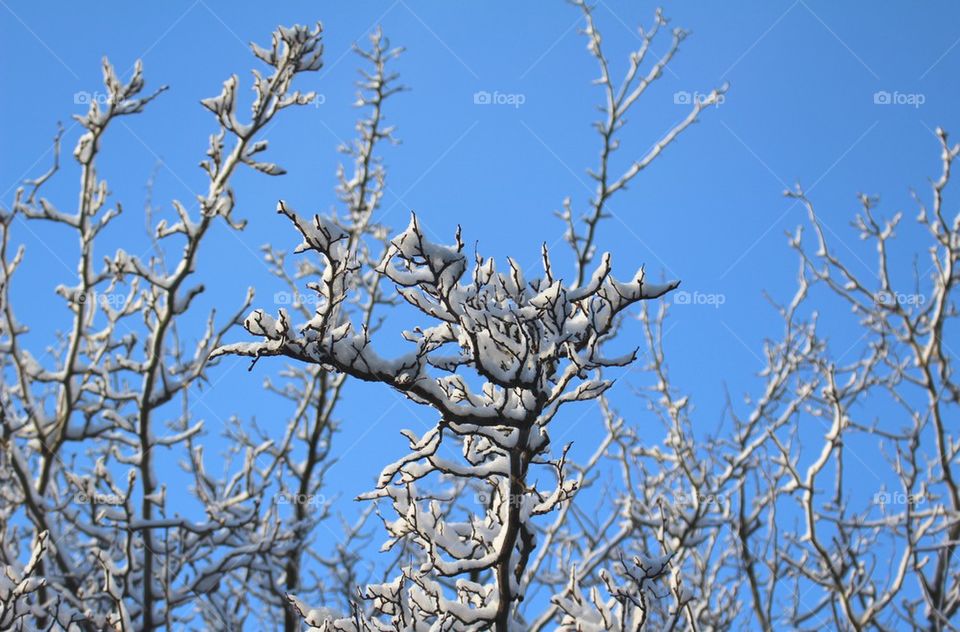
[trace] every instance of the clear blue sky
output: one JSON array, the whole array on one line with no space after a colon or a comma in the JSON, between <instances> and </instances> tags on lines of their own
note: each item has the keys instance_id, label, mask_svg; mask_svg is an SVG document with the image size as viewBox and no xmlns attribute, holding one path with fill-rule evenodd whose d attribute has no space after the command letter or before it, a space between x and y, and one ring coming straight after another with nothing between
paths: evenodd
<instances>
[{"instance_id":1,"label":"clear blue sky","mask_svg":"<svg viewBox=\"0 0 960 632\"><path fill-rule=\"evenodd\" d=\"M199 267L209 288L201 303L233 310L250 284L258 288L262 304L279 288L259 261L258 247L267 240L289 249L298 242L290 226L272 211L281 196L305 213L332 205L337 143L350 137L357 113L351 106L358 59L347 51L376 25L407 52L395 66L411 91L392 100L387 113L404 144L386 151L389 192L385 199L385 223L402 229L412 208L433 233L447 238L460 223L467 241L479 240L481 252L534 263L541 242L555 243L564 229L552 215L567 194L581 211L590 192L585 170L596 163L599 141L591 126L601 94L590 82L598 73L578 30L581 13L563 2L442 2L438 1L284 2L67 3L0 0L0 75L6 97L0 101L0 194L8 207L18 181L46 170L55 122L83 112L74 95L101 91L99 60L105 53L125 77L136 58L143 58L148 86L172 86L140 116L126 119L106 135L101 172L130 213L115 243L139 237L145 183L160 158L154 202L169 212L171 198L190 200L205 184L198 164L215 125L198 100L219 93L221 81L236 72L246 89L254 62L246 43L267 41L276 24L324 22L327 65L300 84L323 95L323 105L288 112L268 132L270 157L290 172L279 179L244 171L237 180L238 216L250 220L247 230L235 236L221 227L201 254ZM644 262L649 273L682 279L685 291L723 295L723 306L676 306L668 339L669 360L679 383L694 392L705 433L720 422L723 384L735 395L753 388L763 338L777 333L780 325L761 292L784 300L792 293L796 266L783 234L803 221L802 210L781 195L785 186L802 182L860 273L875 260L848 225L858 207L857 192L880 194L884 213L904 209L911 218L910 186L922 192L939 167L935 126L960 134L960 5L952 2L698 1L664 3L673 24L693 31L670 68L635 108L614 164L625 166L687 112L673 101L676 92L706 92L727 80L731 88L721 106L713 107L611 206L617 217L603 225L599 242L624 276ZM420 429L432 419L386 391L365 388L351 394L340 446L353 452L331 473L330 488L349 497L370 487L385 456L403 450L399 427ZM29 256L16 290L38 349L69 316L51 288L72 276L35 236L21 229ZM277 411L251 387L276 368L260 365L252 376L243 361L228 360L211 374L216 383L200 410L215 431L217 419L239 414L269 426ZM595 15L617 77L637 40L635 25L649 23L655 4L600 0ZM76 197L77 174L67 159L65 170L47 193L68 209ZM70 265L71 242L54 227L33 225L39 236ZM521 107L473 104L479 90L524 95ZM642 406L623 387L615 402L642 423ZM566 432L591 450L589 414ZM874 95L882 90L907 103L876 104ZM67 132L65 158L79 133L75 126ZM836 350L844 352L844 327L837 325ZM916 247L915 234L905 227L904 248Z\"/></svg>"}]
</instances>

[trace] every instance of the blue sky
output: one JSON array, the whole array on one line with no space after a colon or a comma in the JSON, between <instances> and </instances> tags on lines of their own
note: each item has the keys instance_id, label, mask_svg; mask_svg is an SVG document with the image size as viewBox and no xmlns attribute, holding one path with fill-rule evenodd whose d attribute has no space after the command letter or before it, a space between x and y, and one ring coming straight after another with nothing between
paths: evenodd
<instances>
[{"instance_id":1,"label":"blue sky","mask_svg":"<svg viewBox=\"0 0 960 632\"><path fill-rule=\"evenodd\" d=\"M259 2L70 3L0 0L0 79L7 88L0 104L0 197L8 208L16 184L47 169L49 141L59 119L67 126L65 159L79 135L69 116L85 111L77 95L101 92L99 60L105 53L123 75L142 57L148 86L172 86L141 115L126 120L106 135L101 173L130 213L111 245L140 239L145 183L160 161L153 202L169 213L171 199L192 200L205 183L198 163L215 125L198 100L215 95L231 72L249 87L249 40L265 43L276 24L324 22L327 65L299 85L322 94L322 103L291 111L267 131L270 158L289 170L281 179L244 171L237 179L238 215L250 223L237 235L220 226L200 256L199 269L209 288L197 306L219 305L225 314L241 302L247 286L258 287L261 305L279 288L258 259L262 242L289 249L299 241L288 224L272 211L281 196L302 212L326 210L332 205L337 143L350 138L357 113L351 106L358 59L348 49L379 23L393 43L408 49L395 66L411 91L391 100L387 114L403 144L385 151L389 187L381 221L402 230L412 209L434 235L450 238L459 223L468 242L479 241L481 252L536 263L540 242L558 243L563 227L552 215L567 194L582 211L592 190L584 169L596 164L600 140L591 127L601 95L590 83L598 72L585 47L579 10L564 3L397 1L263 3ZM724 385L735 395L753 389L763 338L778 334L779 323L762 292L784 301L792 294L797 265L783 234L804 220L800 206L781 196L784 188L800 181L817 205L838 247L865 275L875 256L848 226L858 208L857 192L881 195L881 212L913 214L910 186L925 194L927 178L939 172L936 126L960 133L960 5L948 1L867 3L814 1L664 2L671 24L693 31L670 68L634 109L613 164L624 168L687 112L676 95L703 93L727 81L731 86L723 103L704 112L701 120L615 200L598 241L623 276L645 263L649 274L682 279L684 291L722 297L722 305L676 305L667 342L670 364L679 383L694 393L705 433L720 423ZM430 415L379 389L365 386L350 393L340 445L351 452L331 473L330 490L349 497L370 487L383 459L406 445L395 430L431 423ZM18 234L28 247L27 262L15 288L38 349L67 321L68 313L51 288L72 278L71 241L58 228L34 225ZM268 426L276 410L251 387L276 368L261 367L251 376L242 360L227 360L211 374L216 386L204 396L202 411L211 425L236 413ZM655 4L601 0L595 14L616 78L622 74L629 49L637 44L635 25L650 23ZM77 193L76 171L66 158L63 172L46 193L69 209ZM824 307L837 351L848 349L849 330L830 304ZM514 96L522 105L476 105L473 96L479 90ZM563 430L591 450L589 414ZM625 413L646 414L626 387L614 400ZM921 243L912 225L903 227L901 253L911 253ZM626 345L639 344L638 331L628 327ZM559 242L554 258L566 255Z\"/></svg>"}]
</instances>

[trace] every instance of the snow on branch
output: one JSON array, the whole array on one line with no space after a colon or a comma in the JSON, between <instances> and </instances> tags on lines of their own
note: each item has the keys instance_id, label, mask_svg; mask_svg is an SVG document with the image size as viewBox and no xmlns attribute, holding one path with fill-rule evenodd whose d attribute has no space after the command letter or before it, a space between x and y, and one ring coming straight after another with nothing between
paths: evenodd
<instances>
[{"instance_id":1,"label":"snow on branch","mask_svg":"<svg viewBox=\"0 0 960 632\"><path fill-rule=\"evenodd\" d=\"M415 214L406 229L391 240L388 251L377 269L428 323L402 333L415 349L391 359L379 354L369 330L356 326L342 309L364 266L351 251L349 233L321 215L305 220L281 200L276 210L290 219L303 239L296 251L315 253L322 262L318 280L309 285L317 295L317 309L308 321L296 325L285 308L275 316L256 309L243 323L262 342L225 344L213 355L285 356L393 387L415 402L431 406L439 415L439 425L420 439L410 433L411 454L383 470L377 490L362 498L388 498L399 518L385 524L394 543L409 537L423 549L427 561L418 569L406 568L406 597L390 591L395 599L407 599L426 616L457 621L468 628L505 620L514 602L523 596L522 569L535 544L530 517L551 511L571 496L577 487L564 479L562 464L557 466L558 488L544 492L524 482L525 472L549 446L548 424L562 404L598 398L611 384L599 376L600 368L629 365L636 354L609 356L602 348L624 310L641 301L658 298L678 285L647 284L642 268L626 282L614 278L610 256L605 254L586 284L573 288L552 276L549 251L543 247L543 276L528 279L512 259L501 273L494 260L478 255L470 263L458 230L451 245L430 241ZM464 521L452 521L437 502L424 503L416 482L432 474L487 481L493 486L488 511ZM495 573L495 584L462 588L449 597L433 577L457 577L482 572ZM438 456L444 437L461 438L463 465ZM463 368L475 371L483 383L473 388L459 373ZM386 593L370 587L372 598L383 600Z\"/></svg>"}]
</instances>

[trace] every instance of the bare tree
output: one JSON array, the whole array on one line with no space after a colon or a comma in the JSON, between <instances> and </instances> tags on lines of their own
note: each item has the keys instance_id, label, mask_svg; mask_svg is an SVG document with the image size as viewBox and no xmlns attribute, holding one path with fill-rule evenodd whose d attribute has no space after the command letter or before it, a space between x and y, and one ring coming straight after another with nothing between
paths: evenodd
<instances>
[{"instance_id":1,"label":"bare tree","mask_svg":"<svg viewBox=\"0 0 960 632\"><path fill-rule=\"evenodd\" d=\"M411 537L430 555L425 569L405 568L398 585L367 587L367 593L385 602L377 608L403 624L405 616L452 619L469 626L505 629L513 604L523 598L522 575L535 544L530 518L550 511L575 489L564 479L562 458L547 461L548 423L565 403L596 398L611 382L592 376L603 366L624 366L635 356L606 357L600 347L612 331L618 314L637 301L659 297L675 286L646 284L642 270L626 283L615 280L607 254L585 287L570 290L553 278L548 251L543 252L544 276L528 283L512 261L508 272L498 273L492 260L478 257L470 274L460 238L451 247L432 243L424 235L415 216L406 231L393 240L389 256L379 269L400 288L400 294L436 324L405 333L416 349L394 360L376 353L366 327L355 329L339 308L358 268L345 233L319 216L304 221L281 202L279 210L293 220L304 239L303 247L323 255L326 265L316 291L323 297L314 316L297 331L285 309L275 318L258 309L244 323L249 332L266 337L263 343L232 343L219 351L259 357L280 355L327 366L360 379L385 383L417 403L431 406L439 415L438 426L420 438L406 430L412 454L385 469L371 498L389 498L399 519L387 525L393 539ZM490 487L491 505L484 514L461 521L445 520L437 503L418 492L418 481L436 473L452 478L477 478ZM497 581L488 586L461 579L457 597L448 599L431 576L451 577L491 570ZM554 468L559 482L554 489L541 492L527 478L532 464ZM462 438L463 465L437 454L446 433ZM459 371L474 370L484 383L473 389Z\"/></svg>"},{"instance_id":2,"label":"bare tree","mask_svg":"<svg viewBox=\"0 0 960 632\"><path fill-rule=\"evenodd\" d=\"M797 291L786 305L774 304L784 322L783 336L766 344L758 391L739 406L730 401L725 412L734 422L733 432L697 439L693 429L717 426L711 421L693 422L691 398L670 380L663 345L667 308L641 310L640 319L649 346L650 409L664 421L665 433L659 445L648 431L641 436L605 405L602 412L609 432L588 467L605 458L619 463L621 477L612 494L611 511L581 511L574 530L558 518L549 535L571 549L568 562L545 555L558 571L570 570L570 584L554 598L554 607L534 621L537 630L559 620L570 629L631 629L655 622L654 628L735 629L747 623L767 631L785 625L797 628L954 630L960 596L960 569L955 556L958 516L955 506L958 450L948 419L956 419L958 401L948 337L954 325L960 216L949 217L944 210L944 195L960 146L948 144L946 133L938 129L942 168L927 200L917 194L918 222L930 238L929 264L907 276L891 248L902 214L883 221L876 214L877 199L862 195L854 225L861 238L876 245L877 261L873 276L862 276L831 247L828 231L800 187L786 193L806 206L815 244L809 249L799 228L789 239L800 258ZM818 327L818 310L852 314L853 341L831 346ZM812 427L822 429L823 442L811 444L800 437ZM668 587L653 586L669 566ZM815 303L811 296L817 286L828 290ZM564 509L577 515L576 500ZM642 552L633 560L623 550ZM582 582L593 587L585 596Z\"/></svg>"},{"instance_id":3,"label":"bare tree","mask_svg":"<svg viewBox=\"0 0 960 632\"><path fill-rule=\"evenodd\" d=\"M438 427L421 437L407 431L412 454L383 471L378 488L364 498L390 500L396 519L384 519L391 545L413 541L421 550L393 581L363 588L374 614L338 618L291 595L291 601L309 624L322 629L419 629L431 626L590 630L650 629L733 629L747 621L766 631L778 626L936 630L953 629L958 606L956 475L957 448L947 425L958 399L946 336L956 312L953 297L960 217L947 218L942 198L957 151L940 131L943 170L918 218L932 239L930 268L903 288L886 248L900 219L876 220L874 199L862 196L863 213L855 221L862 238L877 243L876 279L858 277L830 247L822 224L801 189L787 193L807 206L816 241L815 251L806 250L798 232L790 238L800 257L797 291L784 305L773 303L784 322L783 335L766 343L757 393L724 411L734 424L729 433L698 438L690 398L671 382L663 345L667 306L640 311L653 386L643 395L665 428L660 442L611 408L602 371L624 360L608 361L590 341L525 364L567 332L553 303L536 304L554 279L548 253L542 277L527 284L513 262L503 274L479 255L469 277L461 242L445 247L429 242L416 219L393 243L392 262L380 268L422 315L440 323L405 333L417 350L392 361L376 355L370 335L322 308L299 330L281 313L278 319L257 311L245 323L264 343L231 345L226 351L250 355L286 355L389 385L438 412ZM577 218L568 199L561 214L575 258L576 282L562 288L570 318L586 317L586 339L601 344L617 335L617 318L597 324L596 299L604 305L608 258L591 274L595 244L606 202L697 117L698 108L617 179L609 174L609 162L626 109L647 86L646 79L631 87L644 51L633 56L624 84L613 84L589 8L584 5L590 51L600 63L606 118L597 124L602 143L600 166L591 172L598 185L587 212ZM559 404L568 400L561 387L572 388L572 400L597 399L607 432L588 461L574 464L532 430L546 432ZM861 332L858 360L842 363L849 350L832 348L820 333L810 291L822 285L852 308ZM282 207L304 235L306 248L326 253L331 271L350 269L337 244L343 238L319 219L309 224ZM582 490L613 464L621 476L603 492L600 508L581 507ZM866 448L887 456L892 493L856 451ZM338 288L349 285L328 271L319 290L323 304L336 304ZM455 501L477 486L486 505L480 513ZM553 472L553 487L538 490L530 470L539 466ZM824 423L822 444L801 441L800 429ZM553 597L545 610L523 598L541 588ZM564 361L575 367L583 383L566 383ZM878 484L866 493L858 483L866 477ZM550 386L524 380L525 369Z\"/></svg>"},{"instance_id":4,"label":"bare tree","mask_svg":"<svg viewBox=\"0 0 960 632\"><path fill-rule=\"evenodd\" d=\"M107 103L92 102L86 115L75 117L84 130L72 154L80 169L79 202L75 212L66 212L40 192L59 169L60 132L55 139L55 162L49 172L18 189L11 209L0 214L0 357L4 378L0 395L5 483L0 538L5 573L1 619L7 629L172 629L197 618L216 628L241 626L248 604L218 586L246 573L261 573L265 557L287 554L298 536L264 498L271 480L255 464L268 445L248 446L226 479L209 475L198 438L204 427L191 416L191 387L206 381L210 352L240 317L210 314L203 329L187 333L179 325L204 287L196 282L197 252L216 221L243 228L232 216L235 201L231 182L240 164L274 176L284 170L258 158L268 145L257 136L284 109L309 102L313 95L292 89L296 76L321 68L320 27L278 28L269 47L252 49L270 71L254 74L254 98L249 119L242 122L236 106L237 77L227 79L219 96L202 101L216 117L220 129L211 136L203 168L210 184L191 209L175 199L176 218L155 223L143 256L120 250L113 256L98 259L97 240L121 216L121 203L110 206L108 184L97 171L108 128L119 118L140 113L163 89L143 97L144 81L139 61L129 82L122 81L106 59L102 67ZM69 329L55 340L45 341L46 353L39 357L30 330L18 320L9 296L14 274L27 259L23 246L12 251L11 232L24 222L54 222L74 232L80 249L75 279L56 288L72 314ZM168 509L167 487L154 462L160 452L179 449L202 509L197 519L180 515L181 508ZM24 543L34 550L27 565L19 562Z\"/></svg>"},{"instance_id":5,"label":"bare tree","mask_svg":"<svg viewBox=\"0 0 960 632\"><path fill-rule=\"evenodd\" d=\"M699 100L643 154L619 164L620 133L639 98L660 78L687 35L657 13L616 81L590 6L577 0L602 99L594 194L582 205L567 197L561 207L569 258L542 247L538 274L467 252L458 230L451 244L436 243L417 215L395 236L376 219L387 182L380 149L396 140L383 105L402 89L392 65L399 52L377 30L363 49L356 141L344 146L335 211L306 218L279 203L303 240L294 255L265 244L264 260L282 287L271 308L250 312L252 290L226 318L191 308L203 288L197 253L217 218L239 231L232 183L241 163L272 176L284 169L259 157L268 145L259 136L280 111L316 98L293 88L297 76L321 68L321 28L279 28L269 48L252 47L269 72L254 75L255 96L249 120L236 111L236 76L203 105L218 119L203 166L209 185L193 206L174 200L171 219L148 203L146 251L98 258L97 240L122 214L96 167L114 120L141 112L162 90L145 96L140 64L126 83L104 62L107 104L91 104L73 153L81 175L77 210L69 213L41 193L58 173L62 130L57 133L52 169L23 186L0 216L0 564L0 628L63 630L241 629L248 626L345 630L713 630L797 628L953 630L960 607L958 445L954 438L959 396L949 338L956 326L960 215L950 217L944 200L959 147L938 130L942 169L928 196L916 194L920 225L930 242L927 267L906 266L891 248L902 217L879 218L876 199L862 195L855 228L878 252L873 276L848 263L802 188L787 193L807 209L812 240L799 229L788 237L799 258L796 292L776 308L784 330L762 348L765 365L750 396L706 417L669 371L666 296L678 283L652 284L643 269L620 281L599 245L612 200L723 95L725 85ZM422 433L402 430L410 451L383 470L358 519L340 522L338 542L325 546L336 511L326 480L351 379L376 382L433 411L437 423ZM193 412L194 393L224 354L289 359L263 386L290 409L284 423L265 428L238 416L229 419L225 463L214 472L203 448L204 425ZM39 341L13 310L11 287L29 257L13 236L18 227L65 226L78 240L75 276L55 290L69 308L68 328L53 340ZM556 419L570 404L593 410L603 436L577 461L558 433ZM623 414L607 396L619 369L636 362L647 383L636 391L646 407ZM195 512L170 503L159 454L176 453L192 483ZM834 325L848 312L857 342L837 349L818 318L828 310ZM403 301L412 324L397 335L384 326L386 312ZM387 534L381 557L372 554L368 517L377 513ZM626 326L640 327L645 351L617 348ZM261 340L223 344L238 324ZM388 358L382 350L401 335L410 351ZM671 41L660 58L649 50L667 30Z\"/></svg>"},{"instance_id":6,"label":"bare tree","mask_svg":"<svg viewBox=\"0 0 960 632\"><path fill-rule=\"evenodd\" d=\"M281 439L259 459L265 477L277 478L277 498L290 505L294 543L268 567L274 570L255 576L263 583L258 589L269 603L284 613L284 630L300 630L300 617L287 604L286 595L293 592L333 605L339 600L341 608L349 608L361 578L357 576L361 552L357 551L368 539L363 527L368 510L357 524L346 525L333 550L315 550L311 540L318 523L328 517L331 500L323 494L324 470L332 464L333 440L348 375L329 371L318 365L297 364L288 365L281 374L281 385L268 378L264 387L293 403L294 416ZM385 170L376 152L378 144L396 142L393 127L385 124L383 108L385 101L402 90L397 75L386 68L403 50L391 47L378 28L371 36L371 49L354 48L371 69L361 71L357 105L370 111L357 124L358 140L339 149L353 162L349 175L344 166L338 170L338 196L345 212L330 218L347 237L351 254L369 271L355 276L352 296L337 307L356 318L368 331L376 331L382 322L381 310L396 303L395 293L381 283L381 274L372 269L384 258L388 243L386 229L374 220L385 191ZM264 257L276 276L281 279L286 290L274 296L302 318L309 319L314 305L310 295L302 291L297 281L322 275L322 262L315 263L301 258L292 273L288 269L286 252L264 245ZM250 438L241 425L237 438L240 444L253 448L270 434ZM327 570L322 576L304 570L315 564Z\"/></svg>"},{"instance_id":7,"label":"bare tree","mask_svg":"<svg viewBox=\"0 0 960 632\"><path fill-rule=\"evenodd\" d=\"M793 601L790 618L805 624L827 619L842 629L905 627L917 630L954 629L960 602L960 569L954 556L960 531L957 446L948 419L957 419L958 389L953 370L954 355L947 340L957 315L954 290L960 279L956 266L960 258L960 215L949 218L944 207L944 194L960 145L949 145L945 131L937 129L942 169L926 202L917 194L918 221L930 240L926 270L915 267L911 278L896 271L902 267L890 250L902 214L883 220L876 215L877 199L861 194L861 210L853 222L861 238L876 245L877 261L873 276L861 276L839 258L813 205L800 188L786 194L801 201L808 212L815 249L806 247L799 231L790 239L811 282L825 287L852 310L861 333L857 359L845 362L824 342L802 360L811 394L804 401L804 414L827 422L823 443L813 460L805 459L800 443L770 436L777 453L777 465L761 489L772 497L780 493L794 502L803 519L799 533L782 538L778 559L786 580L805 583L806 598ZM890 469L882 475L858 456L859 448L872 445L882 454ZM865 498L852 480L874 480L878 486ZM766 589L776 594L777 581Z\"/></svg>"},{"instance_id":8,"label":"bare tree","mask_svg":"<svg viewBox=\"0 0 960 632\"><path fill-rule=\"evenodd\" d=\"M565 448L550 452L549 423L566 403L599 399L612 382L601 375L604 368L624 366L635 360L635 353L610 357L602 348L616 336L622 312L634 303L662 296L677 284L651 285L641 269L626 283L613 278L609 254L593 269L596 229L610 197L623 188L722 95L721 89L694 103L689 114L616 178L610 173L610 160L629 109L662 72L686 34L676 28L668 54L643 70L650 44L667 21L658 13L618 86L610 77L599 34L588 5L577 3L585 18L589 49L599 63L606 101L605 118L596 125L602 140L600 167L592 173L598 190L582 220L585 230L581 232L568 199L561 215L568 225L567 239L575 254L576 279L569 285L555 277L547 247L542 248L543 275L530 281L512 259L500 273L493 260L477 256L470 270L459 231L452 246L430 242L415 215L406 231L394 238L384 259L375 266L356 257L351 234L323 215L304 220L282 201L277 210L292 220L304 240L298 250L316 252L324 263L316 276L317 310L306 322L296 326L288 309L274 316L258 309L245 320L245 328L265 341L227 345L216 352L253 356L285 356L364 380L383 383L438 414L437 426L422 436L404 430L412 452L383 471L376 489L362 498L389 501L397 518L383 521L391 538L384 547L413 543L419 551L394 580L364 587L360 595L372 605L372 617L356 609L350 617L338 617L327 608L312 609L297 595L290 601L309 624L340 629L425 629L432 625L465 629L509 629L543 559L534 556L540 531L553 540L560 526L540 529L534 519L563 507L560 522L566 523L568 501L584 481L589 468L568 468ZM377 352L369 326L355 322L339 307L351 299L356 276L383 275L422 316L433 321L402 334L416 349L392 360ZM639 559L634 560L655 582L664 575L669 558ZM457 498L470 488L479 489L483 509L457 507ZM553 488L538 490L534 469L553 474ZM616 544L599 553L596 561L606 561ZM550 622L557 608L553 606L542 619ZM624 620L637 619L631 611Z\"/></svg>"}]
</instances>

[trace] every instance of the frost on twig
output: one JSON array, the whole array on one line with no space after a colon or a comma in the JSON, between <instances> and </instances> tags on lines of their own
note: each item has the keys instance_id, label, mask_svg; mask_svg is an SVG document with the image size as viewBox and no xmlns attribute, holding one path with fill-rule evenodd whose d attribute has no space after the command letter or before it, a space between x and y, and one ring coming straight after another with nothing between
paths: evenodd
<instances>
[{"instance_id":1,"label":"frost on twig","mask_svg":"<svg viewBox=\"0 0 960 632\"><path fill-rule=\"evenodd\" d=\"M280 355L328 367L353 377L388 384L416 403L431 406L439 415L439 425L421 438L408 433L412 454L384 470L376 491L365 497L390 499L399 518L386 526L394 540L411 537L429 556L421 569L406 569L417 606L425 615L473 626L505 622L512 604L523 596L522 571L535 545L530 518L554 509L574 492L558 466L559 487L543 491L526 482L527 469L547 451L549 422L566 403L597 398L611 383L597 375L601 368L630 364L635 353L609 357L602 347L622 311L639 301L660 297L677 285L648 284L642 269L626 282L613 277L610 255L605 255L587 283L574 289L553 276L549 252L542 248L543 275L529 280L512 259L501 272L494 261L477 255L471 266L458 231L454 244L437 244L427 238L415 214L406 230L392 240L390 250L378 269L429 323L402 334L414 349L393 359L378 353L368 329L356 326L340 309L362 268L349 248L349 235L324 217L302 218L281 200L277 211L291 219L304 240L297 250L315 252L323 261L319 280L310 285L318 295L316 313L306 323L295 323L285 308L275 316L256 309L243 325L263 342L227 344L216 352L260 357ZM489 488L491 503L484 513L458 523L441 517L438 504L424 501L417 491L417 481L433 473L482 480ZM493 570L496 586L461 591L457 597L446 597L431 577L453 577ZM445 438L462 438L463 464L443 458L438 450ZM463 372L475 372L481 382L470 384Z\"/></svg>"},{"instance_id":2,"label":"frost on twig","mask_svg":"<svg viewBox=\"0 0 960 632\"><path fill-rule=\"evenodd\" d=\"M561 509L561 522L568 516L566 506L580 485L589 482L589 468L569 467L565 455L550 457L548 424L566 403L601 398L610 385L602 369L630 364L636 353L609 356L602 347L617 334L619 316L633 303L661 296L676 286L650 283L642 269L628 279L615 279L608 254L593 266L597 225L611 196L621 190L698 118L702 108L720 99L723 87L701 102L618 178L608 174L608 162L628 110L662 72L684 37L677 29L669 54L645 70L646 53L664 20L658 11L654 28L643 36L643 46L631 55L629 72L617 88L609 78L590 11L582 2L592 54L600 61L607 102L606 121L598 125L603 142L601 168L593 174L599 189L584 220L587 232L581 236L566 205L577 275L571 284L554 276L549 253L543 248L543 275L529 280L513 259L499 264L480 256L468 257L458 231L453 244L440 244L428 239L416 215L377 264L356 255L356 238L337 217L301 217L283 200L277 209L294 223L303 240L296 251L316 255L322 264L308 267L317 308L307 315L303 309L254 310L243 325L262 342L230 344L216 351L253 357L283 356L342 375L389 385L414 402L432 407L439 415L438 426L421 435L405 430L411 453L383 470L376 489L362 498L388 500L397 518L383 518L389 537L384 549L414 547L413 557L394 581L365 587L360 594L379 616L396 626L432 622L472 629L505 629L530 585L550 586L527 567L544 559L533 557L540 531L533 518ZM371 325L348 315L357 291L371 275L387 280L425 321L402 335L414 348L401 356L383 356ZM310 609L299 595L290 596L295 611L312 626L328 629L356 629L389 624L359 617L339 618L325 609ZM544 490L527 479L532 468L546 468L555 485ZM480 505L463 507L455 499L474 490ZM606 562L613 553L608 549L589 565ZM542 533L551 541L558 534L558 525ZM381 84L374 76L366 88ZM349 208L363 209L355 199ZM437 480L444 491L432 490Z\"/></svg>"},{"instance_id":3,"label":"frost on twig","mask_svg":"<svg viewBox=\"0 0 960 632\"><path fill-rule=\"evenodd\" d=\"M194 203L172 200L172 217L150 226L149 248L103 256L101 236L115 228L124 208L113 200L99 161L118 118L139 114L162 90L144 94L145 81L139 61L125 82L104 59L103 78L107 99L92 101L86 114L75 117L82 130L72 154L80 170L78 205L68 212L43 195L46 183L58 173L62 130L55 139L53 168L16 191L11 209L0 212L0 399L4 487L0 546L8 580L20 582L5 590L5 615L19 617L11 626L24 629L173 629L200 620L209 625L233 627L246 615L220 587L258 567L264 557L289 547L290 529L261 506L269 481L263 480L255 462L264 445L249 446L224 481L209 474L199 440L205 425L191 413L192 392L206 381L210 352L239 320L239 314L209 314L183 320L205 287L196 280L199 253L214 222L223 220L235 229L233 177L243 163L272 175L281 172L258 159L268 144L257 136L284 107L303 104L306 96L291 88L298 74L320 68L320 29L297 26L276 31L271 52L255 51L268 64L267 73L254 72L255 98L248 118L237 114L233 77L219 96L202 103L216 115L218 131L212 135L203 168L208 182ZM74 277L55 288L70 317L62 335L46 341L18 320L9 290L18 270L29 258L24 249L12 247L11 231L24 220L58 223L73 233L79 245ZM191 482L198 512L188 518L168 505L167 481L159 476L156 463L176 450ZM25 544L37 551L22 577L11 562ZM251 295L238 308L246 312ZM31 609L16 611L27 601Z\"/></svg>"},{"instance_id":4,"label":"frost on twig","mask_svg":"<svg viewBox=\"0 0 960 632\"><path fill-rule=\"evenodd\" d=\"M356 586L366 578L361 575L362 550L371 536L364 527L372 511L364 511L356 522L342 523L343 538L330 547L315 547L315 541L328 541L328 529L317 529L319 523L331 517L332 498L325 497L325 473L333 462L334 446L348 375L330 372L317 364L290 363L277 378L266 378L265 388L292 404L293 413L279 440L270 445L258 462L279 483L278 497L287 500L293 530L291 545L276 556L273 563L283 573L281 582L271 573L257 574L256 579L272 606L283 610L284 630L300 630L301 614L292 606L297 600L324 603L329 611L349 611L356 596ZM386 124L385 105L388 99L403 89L390 65L400 54L377 29L371 35L369 48L356 47L357 54L364 60L356 104L364 113L356 125L357 139L339 148L349 162L337 169L337 193L343 210L327 217L329 229L344 237L344 241L366 273L354 276L351 297L336 308L356 319L368 331L377 331L387 309L396 304L397 296L382 284L382 275L375 269L389 247L388 230L375 220L386 188L386 172L379 154L382 144L396 142L393 127ZM311 297L303 294L299 280L319 276L318 262L305 256L289 257L287 252L265 244L263 249L265 261L284 289L274 296L284 302L293 317L308 319L313 314ZM253 448L261 439L237 428L237 442ZM259 434L270 437L269 428Z\"/></svg>"},{"instance_id":5,"label":"frost on twig","mask_svg":"<svg viewBox=\"0 0 960 632\"><path fill-rule=\"evenodd\" d=\"M595 470L597 460L614 459L622 476L609 490L612 500L590 514L571 503L545 531L544 540L554 547L570 548L568 556L539 556L531 568L556 587L564 570L570 582L530 624L532 630L550 629L560 621L586 629L617 629L631 610L651 629L689 626L708 630L800 628L947 630L960 611L956 543L960 528L957 487L959 449L947 421L956 417L958 398L949 339L955 329L959 215L948 216L945 195L960 145L949 143L945 132L937 130L942 168L927 197L916 194L919 230L929 241L927 268L901 266L893 244L898 231L906 231L899 213L882 219L876 198L862 195L854 226L876 254L874 267L842 255L857 255L826 222L800 187L786 193L808 211L808 224L788 236L800 259L796 291L787 303L773 303L783 322L782 334L763 345L763 367L754 390L740 402L729 399L722 418L697 411L669 373L664 348L666 308L641 310L641 325L648 341L650 386L640 392L664 425L662 442L649 429L640 437L610 408L604 410L608 433L582 471ZM638 581L610 583L610 560L631 558L622 551L637 552L641 563L668 554L671 572L649 582L647 592L629 591ZM821 330L827 309L834 328L850 314L838 349ZM709 430L732 423L732 427L714 435Z\"/></svg>"},{"instance_id":6,"label":"frost on twig","mask_svg":"<svg viewBox=\"0 0 960 632\"><path fill-rule=\"evenodd\" d=\"M0 626L4 629L13 629L27 621L43 616L43 605L37 602L35 594L47 580L37 574L39 564L48 547L48 532L41 532L38 536L28 563L21 570L9 565L4 565L0 571Z\"/></svg>"},{"instance_id":7,"label":"frost on twig","mask_svg":"<svg viewBox=\"0 0 960 632\"><path fill-rule=\"evenodd\" d=\"M611 76L610 63L603 50L602 38L593 16L593 10L586 0L570 0L582 12L585 24L582 34L587 38L587 49L597 62L599 75L593 82L603 90L603 104L599 107L603 117L593 124L601 139L599 165L588 172L597 185L587 210L578 216L570 199L566 198L558 215L567 225L566 240L576 256L577 284L582 284L595 255L598 226L602 220L611 216L608 210L610 199L624 189L688 128L697 122L703 109L721 102L727 90L726 84L714 89L702 99L695 99L688 114L656 140L645 154L632 160L627 168L618 175L612 159L620 146L619 132L627 124L627 114L653 84L660 79L688 33L679 27L670 31L671 41L665 54L658 56L651 51L651 46L668 23L661 10L657 8L652 25L648 28L639 30L640 46L631 52L627 70L619 83ZM647 64L651 55L657 61Z\"/></svg>"}]
</instances>

